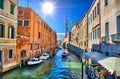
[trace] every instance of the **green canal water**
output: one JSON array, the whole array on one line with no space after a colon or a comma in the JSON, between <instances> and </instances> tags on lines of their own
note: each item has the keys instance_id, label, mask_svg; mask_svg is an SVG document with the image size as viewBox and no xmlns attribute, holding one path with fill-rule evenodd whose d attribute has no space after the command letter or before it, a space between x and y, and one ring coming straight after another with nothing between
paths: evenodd
<instances>
[{"instance_id":1,"label":"green canal water","mask_svg":"<svg viewBox=\"0 0 120 79\"><path fill-rule=\"evenodd\" d=\"M61 56L64 51L63 48L61 51L60 49L54 57L44 61L44 62L38 65L32 66L26 66L21 68L17 68L8 72L4 73L5 74L0 75L0 79L80 79L81 77L81 64L79 58L72 53L68 53L70 54L65 58L61 58L63 57Z\"/></svg>"}]
</instances>

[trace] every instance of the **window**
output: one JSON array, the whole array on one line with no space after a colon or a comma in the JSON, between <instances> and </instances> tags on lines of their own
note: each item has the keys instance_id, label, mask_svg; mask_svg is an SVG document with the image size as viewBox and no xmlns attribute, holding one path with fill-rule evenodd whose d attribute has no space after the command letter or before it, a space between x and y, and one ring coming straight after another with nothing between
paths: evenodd
<instances>
[{"instance_id":1,"label":"window","mask_svg":"<svg viewBox=\"0 0 120 79\"><path fill-rule=\"evenodd\" d=\"M97 33L98 33L98 29L96 29L96 39L98 38L98 34Z\"/></svg>"},{"instance_id":2,"label":"window","mask_svg":"<svg viewBox=\"0 0 120 79\"><path fill-rule=\"evenodd\" d=\"M12 58L13 56L13 50L11 48L9 51L9 58Z\"/></svg>"},{"instance_id":3,"label":"window","mask_svg":"<svg viewBox=\"0 0 120 79\"><path fill-rule=\"evenodd\" d=\"M100 28L98 28L98 39L100 36Z\"/></svg>"},{"instance_id":4,"label":"window","mask_svg":"<svg viewBox=\"0 0 120 79\"><path fill-rule=\"evenodd\" d=\"M4 0L0 0L0 9L4 9Z\"/></svg>"},{"instance_id":5,"label":"window","mask_svg":"<svg viewBox=\"0 0 120 79\"><path fill-rule=\"evenodd\" d=\"M38 48L39 50L40 46L38 43Z\"/></svg>"},{"instance_id":6,"label":"window","mask_svg":"<svg viewBox=\"0 0 120 79\"><path fill-rule=\"evenodd\" d=\"M88 25L90 25L90 17L88 17Z\"/></svg>"},{"instance_id":7,"label":"window","mask_svg":"<svg viewBox=\"0 0 120 79\"><path fill-rule=\"evenodd\" d=\"M95 31L93 31L93 41L95 38Z\"/></svg>"},{"instance_id":8,"label":"window","mask_svg":"<svg viewBox=\"0 0 120 79\"><path fill-rule=\"evenodd\" d=\"M94 39L96 39L96 28L94 31Z\"/></svg>"},{"instance_id":9,"label":"window","mask_svg":"<svg viewBox=\"0 0 120 79\"><path fill-rule=\"evenodd\" d=\"M14 28L9 26L8 29L8 38L14 38L14 34L15 36L14 32Z\"/></svg>"},{"instance_id":10,"label":"window","mask_svg":"<svg viewBox=\"0 0 120 79\"><path fill-rule=\"evenodd\" d=\"M2 50L0 50L0 63L2 60Z\"/></svg>"},{"instance_id":11,"label":"window","mask_svg":"<svg viewBox=\"0 0 120 79\"><path fill-rule=\"evenodd\" d=\"M41 33L39 31L38 33L38 38L42 37L41 36Z\"/></svg>"},{"instance_id":12,"label":"window","mask_svg":"<svg viewBox=\"0 0 120 79\"><path fill-rule=\"evenodd\" d=\"M27 20L24 21L24 26L29 26L29 21Z\"/></svg>"},{"instance_id":13,"label":"window","mask_svg":"<svg viewBox=\"0 0 120 79\"><path fill-rule=\"evenodd\" d=\"M91 33L91 41L92 39L92 31Z\"/></svg>"},{"instance_id":14,"label":"window","mask_svg":"<svg viewBox=\"0 0 120 79\"><path fill-rule=\"evenodd\" d=\"M87 46L87 42L84 42L84 46Z\"/></svg>"},{"instance_id":15,"label":"window","mask_svg":"<svg viewBox=\"0 0 120 79\"><path fill-rule=\"evenodd\" d=\"M108 4L108 0L104 0L104 5L107 6Z\"/></svg>"},{"instance_id":16,"label":"window","mask_svg":"<svg viewBox=\"0 0 120 79\"><path fill-rule=\"evenodd\" d=\"M90 14L91 24L92 22L92 14Z\"/></svg>"},{"instance_id":17,"label":"window","mask_svg":"<svg viewBox=\"0 0 120 79\"><path fill-rule=\"evenodd\" d=\"M94 30L94 39L96 39L96 30Z\"/></svg>"},{"instance_id":18,"label":"window","mask_svg":"<svg viewBox=\"0 0 120 79\"><path fill-rule=\"evenodd\" d=\"M33 48L32 43L30 43L30 50L34 49Z\"/></svg>"},{"instance_id":19,"label":"window","mask_svg":"<svg viewBox=\"0 0 120 79\"><path fill-rule=\"evenodd\" d=\"M18 26L22 26L23 21L22 20L18 20Z\"/></svg>"},{"instance_id":20,"label":"window","mask_svg":"<svg viewBox=\"0 0 120 79\"><path fill-rule=\"evenodd\" d=\"M105 36L108 36L109 34L109 23L107 23L109 22L105 23Z\"/></svg>"},{"instance_id":21,"label":"window","mask_svg":"<svg viewBox=\"0 0 120 79\"><path fill-rule=\"evenodd\" d=\"M93 19L94 21L94 10L92 11Z\"/></svg>"},{"instance_id":22,"label":"window","mask_svg":"<svg viewBox=\"0 0 120 79\"><path fill-rule=\"evenodd\" d=\"M96 6L94 10L95 18L97 14L96 13Z\"/></svg>"},{"instance_id":23,"label":"window","mask_svg":"<svg viewBox=\"0 0 120 79\"><path fill-rule=\"evenodd\" d=\"M4 25L0 24L0 37L4 37L5 28Z\"/></svg>"},{"instance_id":24,"label":"window","mask_svg":"<svg viewBox=\"0 0 120 79\"><path fill-rule=\"evenodd\" d=\"M89 40L91 40L91 33L89 33L89 37L88 35Z\"/></svg>"},{"instance_id":25,"label":"window","mask_svg":"<svg viewBox=\"0 0 120 79\"><path fill-rule=\"evenodd\" d=\"M10 10L10 12L13 16L14 14L14 7L11 3Z\"/></svg>"},{"instance_id":26,"label":"window","mask_svg":"<svg viewBox=\"0 0 120 79\"><path fill-rule=\"evenodd\" d=\"M97 4L97 15L99 15L100 11L100 6L98 2Z\"/></svg>"},{"instance_id":27,"label":"window","mask_svg":"<svg viewBox=\"0 0 120 79\"><path fill-rule=\"evenodd\" d=\"M120 15L118 16L117 17L117 33L120 33Z\"/></svg>"},{"instance_id":28,"label":"window","mask_svg":"<svg viewBox=\"0 0 120 79\"><path fill-rule=\"evenodd\" d=\"M96 40L98 37L98 29L96 29Z\"/></svg>"}]
</instances>

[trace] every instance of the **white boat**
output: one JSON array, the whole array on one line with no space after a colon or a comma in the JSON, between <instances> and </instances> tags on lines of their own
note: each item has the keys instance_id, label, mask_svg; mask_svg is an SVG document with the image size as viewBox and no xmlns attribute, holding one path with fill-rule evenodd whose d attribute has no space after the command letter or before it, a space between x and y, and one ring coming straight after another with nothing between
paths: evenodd
<instances>
[{"instance_id":1,"label":"white boat","mask_svg":"<svg viewBox=\"0 0 120 79\"><path fill-rule=\"evenodd\" d=\"M35 65L43 62L43 60L41 60L38 58L32 58L26 63L29 65Z\"/></svg>"},{"instance_id":2,"label":"white boat","mask_svg":"<svg viewBox=\"0 0 120 79\"><path fill-rule=\"evenodd\" d=\"M43 54L38 58L44 60L49 58L49 54L45 53Z\"/></svg>"}]
</instances>

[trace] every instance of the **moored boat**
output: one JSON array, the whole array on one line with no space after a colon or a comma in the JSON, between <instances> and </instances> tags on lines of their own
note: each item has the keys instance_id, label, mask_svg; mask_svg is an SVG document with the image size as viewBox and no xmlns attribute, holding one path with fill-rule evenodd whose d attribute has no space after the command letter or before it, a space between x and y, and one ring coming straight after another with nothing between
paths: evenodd
<instances>
[{"instance_id":1,"label":"moored boat","mask_svg":"<svg viewBox=\"0 0 120 79\"><path fill-rule=\"evenodd\" d=\"M62 52L62 57L66 57L68 54L64 52L63 54Z\"/></svg>"},{"instance_id":2,"label":"moored boat","mask_svg":"<svg viewBox=\"0 0 120 79\"><path fill-rule=\"evenodd\" d=\"M32 58L26 63L29 65L34 65L39 64L43 62L44 61L38 58Z\"/></svg>"},{"instance_id":3,"label":"moored boat","mask_svg":"<svg viewBox=\"0 0 120 79\"><path fill-rule=\"evenodd\" d=\"M46 53L42 54L39 58L39 59L44 60L49 58L49 54Z\"/></svg>"}]
</instances>

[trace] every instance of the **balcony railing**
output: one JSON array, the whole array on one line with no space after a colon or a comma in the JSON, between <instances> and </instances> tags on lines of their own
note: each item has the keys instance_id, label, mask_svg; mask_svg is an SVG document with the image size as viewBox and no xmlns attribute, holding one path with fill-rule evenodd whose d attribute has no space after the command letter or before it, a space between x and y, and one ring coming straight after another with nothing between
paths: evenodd
<instances>
[{"instance_id":1,"label":"balcony railing","mask_svg":"<svg viewBox=\"0 0 120 79\"><path fill-rule=\"evenodd\" d=\"M109 43L109 39L110 41L109 36L105 36L103 37L102 38L102 43Z\"/></svg>"},{"instance_id":2,"label":"balcony railing","mask_svg":"<svg viewBox=\"0 0 120 79\"><path fill-rule=\"evenodd\" d=\"M112 42L116 43L120 42L120 33L112 35L111 36Z\"/></svg>"},{"instance_id":3,"label":"balcony railing","mask_svg":"<svg viewBox=\"0 0 120 79\"><path fill-rule=\"evenodd\" d=\"M4 38L0 38L0 43L16 43L16 39Z\"/></svg>"}]
</instances>

